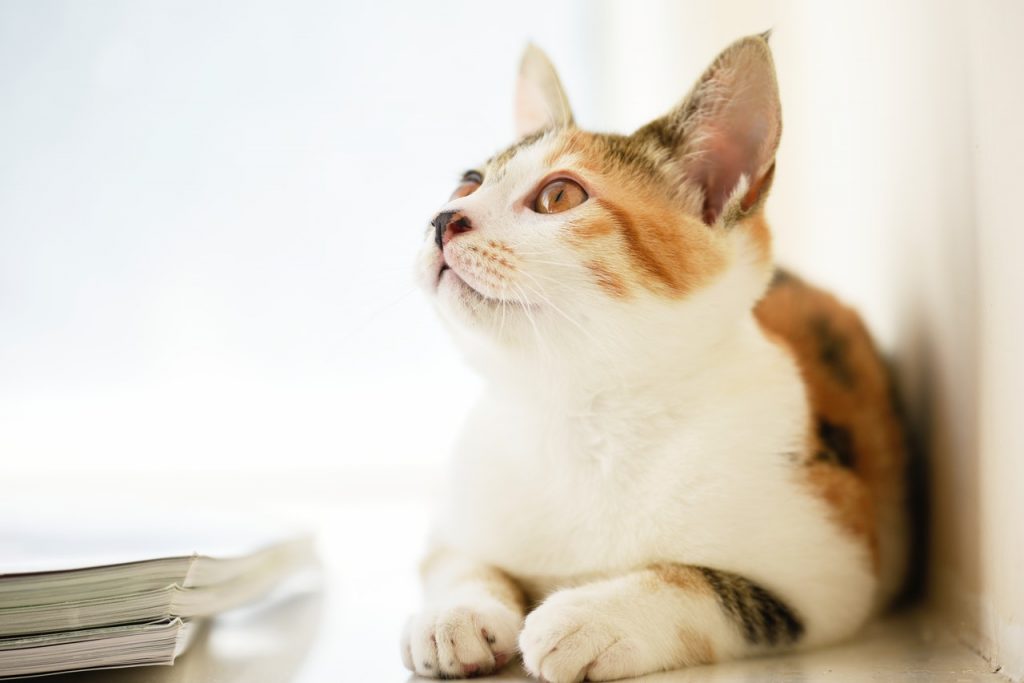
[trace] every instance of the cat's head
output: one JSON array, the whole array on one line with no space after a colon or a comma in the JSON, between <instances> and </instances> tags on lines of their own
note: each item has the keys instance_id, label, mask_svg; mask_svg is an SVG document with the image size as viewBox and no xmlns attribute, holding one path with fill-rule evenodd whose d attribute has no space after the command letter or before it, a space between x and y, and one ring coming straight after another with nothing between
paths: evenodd
<instances>
[{"instance_id":1,"label":"cat's head","mask_svg":"<svg viewBox=\"0 0 1024 683\"><path fill-rule=\"evenodd\" d=\"M771 238L763 216L763 203L770 187L781 129L781 115L774 68L766 36L750 36L731 45L716 58L677 107L628 136L594 133L577 128L560 81L548 59L536 47L528 47L523 57L516 99L517 143L470 170L430 222L418 264L418 278L457 337L475 358L490 360L514 357L545 365L611 363L648 358L654 362L664 353L689 353L712 344L744 320L765 287L772 271Z\"/></svg>"}]
</instances>

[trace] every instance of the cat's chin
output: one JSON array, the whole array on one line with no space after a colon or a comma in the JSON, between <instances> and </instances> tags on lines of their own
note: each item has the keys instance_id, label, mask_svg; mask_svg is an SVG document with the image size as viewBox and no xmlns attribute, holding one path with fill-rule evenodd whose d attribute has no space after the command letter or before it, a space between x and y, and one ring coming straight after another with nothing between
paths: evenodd
<instances>
[{"instance_id":1,"label":"cat's chin","mask_svg":"<svg viewBox=\"0 0 1024 683\"><path fill-rule=\"evenodd\" d=\"M443 268L438 275L434 291L434 295L442 317L486 338L494 337L505 342L512 341L517 335L522 320L531 319L537 309L535 304L516 299L506 299L490 296L483 293L471 285L452 268Z\"/></svg>"},{"instance_id":2,"label":"cat's chin","mask_svg":"<svg viewBox=\"0 0 1024 683\"><path fill-rule=\"evenodd\" d=\"M438 276L436 291L439 297L451 299L463 304L467 304L477 307L484 305L498 307L507 302L501 299L486 295L466 282L455 270L448 266L443 266Z\"/></svg>"}]
</instances>

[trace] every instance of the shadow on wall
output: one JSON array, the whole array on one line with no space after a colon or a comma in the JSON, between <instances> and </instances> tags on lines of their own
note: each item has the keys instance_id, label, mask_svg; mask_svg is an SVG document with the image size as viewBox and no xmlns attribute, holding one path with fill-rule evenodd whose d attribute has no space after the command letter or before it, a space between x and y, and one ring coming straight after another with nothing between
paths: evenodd
<instances>
[{"instance_id":1,"label":"shadow on wall","mask_svg":"<svg viewBox=\"0 0 1024 683\"><path fill-rule=\"evenodd\" d=\"M978 617L969 604L981 590L981 537L978 408L977 256L971 226L965 226L954 240L935 240L922 250L930 264L907 271L915 274L902 290L891 358L894 386L905 415L910 458L908 464L909 499L913 533L913 549L905 601L922 599L966 622L965 629L979 630Z\"/></svg>"}]
</instances>

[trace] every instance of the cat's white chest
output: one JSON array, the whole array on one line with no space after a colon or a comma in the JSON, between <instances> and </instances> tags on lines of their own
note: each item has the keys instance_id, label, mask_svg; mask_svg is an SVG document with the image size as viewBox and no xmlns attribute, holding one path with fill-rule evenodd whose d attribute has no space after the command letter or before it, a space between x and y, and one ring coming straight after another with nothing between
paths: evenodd
<instances>
[{"instance_id":1,"label":"cat's white chest","mask_svg":"<svg viewBox=\"0 0 1024 683\"><path fill-rule=\"evenodd\" d=\"M738 573L779 592L800 592L828 575L844 585L861 585L871 580L865 548L854 538L839 533L825 502L803 482L791 456L805 447L808 409L798 370L789 357L767 344L712 365L712 370L685 385L666 376L647 386L630 385L632 390L574 411L564 402L541 402L528 395L508 402L491 397L481 402L470 419L453 464L451 485L435 539L464 555L509 572L536 600L556 589L668 561Z\"/></svg>"},{"instance_id":2,"label":"cat's white chest","mask_svg":"<svg viewBox=\"0 0 1024 683\"><path fill-rule=\"evenodd\" d=\"M640 423L628 414L615 419L600 413L543 414L484 404L476 413L458 455L447 512L440 529L447 542L520 576L555 583L611 572L653 559L666 532L701 502L700 469L686 463L688 452L697 452L698 435L652 420ZM679 533L673 542L686 542Z\"/></svg>"}]
</instances>

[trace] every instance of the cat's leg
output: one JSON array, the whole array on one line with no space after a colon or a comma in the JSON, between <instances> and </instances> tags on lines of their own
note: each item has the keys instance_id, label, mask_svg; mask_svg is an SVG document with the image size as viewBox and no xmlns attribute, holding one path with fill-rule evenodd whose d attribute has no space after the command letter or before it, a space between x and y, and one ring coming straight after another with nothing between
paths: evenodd
<instances>
[{"instance_id":1,"label":"cat's leg","mask_svg":"<svg viewBox=\"0 0 1024 683\"><path fill-rule=\"evenodd\" d=\"M555 592L528 616L518 642L527 671L550 683L611 680L782 649L796 645L806 636L806 625L797 606L737 574L678 564L662 564L618 577Z\"/></svg>"},{"instance_id":2,"label":"cat's leg","mask_svg":"<svg viewBox=\"0 0 1024 683\"><path fill-rule=\"evenodd\" d=\"M402 657L406 667L420 676L453 678L489 673L501 667L516 655L516 640L522 625L525 608L523 592L511 578L496 568L475 562L453 551L440 549L431 553L423 563L421 569L426 600L424 608L407 622L401 642Z\"/></svg>"}]
</instances>

